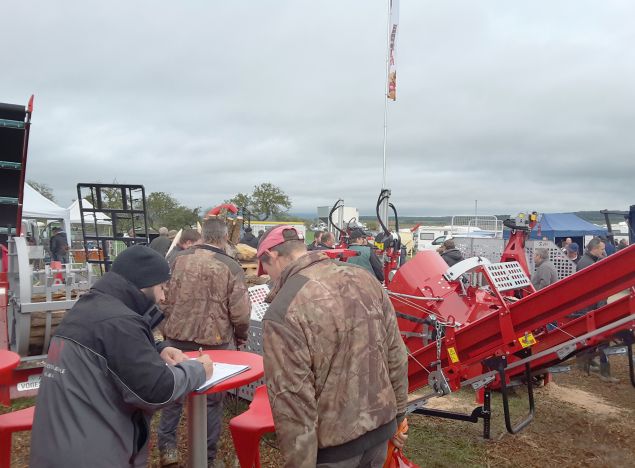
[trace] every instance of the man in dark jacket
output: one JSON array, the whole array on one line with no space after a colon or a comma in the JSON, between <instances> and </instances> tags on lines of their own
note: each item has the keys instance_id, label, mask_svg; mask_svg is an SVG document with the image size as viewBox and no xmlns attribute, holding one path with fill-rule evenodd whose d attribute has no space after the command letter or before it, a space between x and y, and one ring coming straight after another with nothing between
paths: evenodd
<instances>
[{"instance_id":1,"label":"man in dark jacket","mask_svg":"<svg viewBox=\"0 0 635 468\"><path fill-rule=\"evenodd\" d=\"M244 231L245 232L243 236L240 240L240 243L248 245L253 248L256 249L258 245L258 239L257 237L253 235L253 232L251 227L247 227Z\"/></svg>"},{"instance_id":2,"label":"man in dark jacket","mask_svg":"<svg viewBox=\"0 0 635 468\"><path fill-rule=\"evenodd\" d=\"M163 256L165 257L172 243L168 236L169 236L169 230L165 227L160 227L159 230L159 236L153 239L149 245L149 247L153 249Z\"/></svg>"},{"instance_id":3,"label":"man in dark jacket","mask_svg":"<svg viewBox=\"0 0 635 468\"><path fill-rule=\"evenodd\" d=\"M601 238L595 237L588 242L584 255L579 259L577 267L578 271L588 267L605 257L605 245ZM599 364L600 378L603 382L610 383L618 383L619 379L611 376L610 364L607 357L603 351L606 346L599 347ZM585 369L594 370L598 365L597 361L591 361L588 356L583 355L578 357L578 366ZM602 307L608 303L605 299L593 305L571 315L574 317L578 317L598 308Z\"/></svg>"},{"instance_id":4,"label":"man in dark jacket","mask_svg":"<svg viewBox=\"0 0 635 468\"><path fill-rule=\"evenodd\" d=\"M368 243L366 237L367 234L361 229L353 229L349 237L351 242L348 249L358 252L357 256L348 259L348 263L358 265L364 268L375 276L380 282L384 282L384 274L381 262Z\"/></svg>"},{"instance_id":5,"label":"man in dark jacket","mask_svg":"<svg viewBox=\"0 0 635 468\"><path fill-rule=\"evenodd\" d=\"M605 245L600 238L596 237L590 240L583 255L578 262L578 271L583 269L593 264L598 261L605 256Z\"/></svg>"},{"instance_id":6,"label":"man in dark jacket","mask_svg":"<svg viewBox=\"0 0 635 468\"><path fill-rule=\"evenodd\" d=\"M174 262L179 255L182 255L182 253L190 248L194 245L200 243L201 236L197 229L185 229L181 234L179 241L171 251L167 254L166 259L171 269L173 268Z\"/></svg>"},{"instance_id":7,"label":"man in dark jacket","mask_svg":"<svg viewBox=\"0 0 635 468\"><path fill-rule=\"evenodd\" d=\"M59 261L63 263L68 263L68 253L69 247L67 242L66 233L60 228L56 227L52 229L52 236L50 240L51 260L55 261Z\"/></svg>"},{"instance_id":8,"label":"man in dark jacket","mask_svg":"<svg viewBox=\"0 0 635 468\"><path fill-rule=\"evenodd\" d=\"M367 271L343 262L330 260L324 252L316 251L307 253L303 239L296 229L287 225L271 229L261 239L257 253L262 270L274 279L274 287L267 298L270 305L263 320L263 356L268 393L280 449L287 468L382 467L386 457L387 441L392 438L399 447L405 440L396 434L397 425L404 418L407 401L407 352L398 328L395 312L386 293Z\"/></svg>"},{"instance_id":9,"label":"man in dark jacket","mask_svg":"<svg viewBox=\"0 0 635 468\"><path fill-rule=\"evenodd\" d=\"M38 396L32 433L30 467L146 467L151 418L154 411L198 388L212 373L212 363L207 355L191 361L176 348L155 345L151 329L163 316L155 304L163 299L163 284L169 279L169 269L166 260L147 246L132 246L119 255L108 272L70 310L56 330L50 346Z\"/></svg>"},{"instance_id":10,"label":"man in dark jacket","mask_svg":"<svg viewBox=\"0 0 635 468\"><path fill-rule=\"evenodd\" d=\"M448 239L443 242L443 251L441 254L441 256L450 267L464 259L463 255L460 250L457 249L453 240L452 239Z\"/></svg>"},{"instance_id":11,"label":"man in dark jacket","mask_svg":"<svg viewBox=\"0 0 635 468\"><path fill-rule=\"evenodd\" d=\"M318 250L318 248L320 244L322 235L322 231L315 231L314 234L314 239L312 243L308 245L307 250L309 251Z\"/></svg>"},{"instance_id":12,"label":"man in dark jacket","mask_svg":"<svg viewBox=\"0 0 635 468\"><path fill-rule=\"evenodd\" d=\"M326 250L333 249L335 244L335 237L333 233L329 232L324 232L321 236L319 244L312 250Z\"/></svg>"}]
</instances>

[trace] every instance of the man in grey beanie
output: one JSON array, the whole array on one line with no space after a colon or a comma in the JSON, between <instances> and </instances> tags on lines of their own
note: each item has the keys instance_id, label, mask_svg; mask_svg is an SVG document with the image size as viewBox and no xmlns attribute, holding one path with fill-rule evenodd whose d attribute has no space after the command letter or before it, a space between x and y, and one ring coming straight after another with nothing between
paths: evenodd
<instances>
[{"instance_id":1,"label":"man in grey beanie","mask_svg":"<svg viewBox=\"0 0 635 468\"><path fill-rule=\"evenodd\" d=\"M69 311L55 332L50 346L38 396L32 433L30 466L38 467L101 466L134 467L147 465L150 420L154 411L183 397L201 385L212 373L213 365L207 355L190 361L179 349L154 344L152 330L161 320L162 314L156 305L164 299L163 286L169 278L169 265L160 254L146 246L136 245L127 249L117 257L110 270Z\"/></svg>"}]
</instances>

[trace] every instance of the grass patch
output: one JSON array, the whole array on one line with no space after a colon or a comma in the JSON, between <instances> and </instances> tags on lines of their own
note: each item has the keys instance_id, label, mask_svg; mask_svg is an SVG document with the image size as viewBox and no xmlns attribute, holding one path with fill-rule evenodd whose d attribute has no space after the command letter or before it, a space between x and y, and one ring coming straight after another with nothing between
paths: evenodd
<instances>
[{"instance_id":1,"label":"grass patch","mask_svg":"<svg viewBox=\"0 0 635 468\"><path fill-rule=\"evenodd\" d=\"M405 455L413 462L426 467L452 467L461 466L482 467L486 466L486 453L484 444L476 440L472 434L473 430L468 430L464 425L469 424L416 415L410 415L409 420L409 436L405 451Z\"/></svg>"},{"instance_id":2,"label":"grass patch","mask_svg":"<svg viewBox=\"0 0 635 468\"><path fill-rule=\"evenodd\" d=\"M36 399L35 397L30 397L26 398L22 398L16 399L11 401L11 405L9 407L5 407L0 405L0 414L6 413L23 409L35 405Z\"/></svg>"}]
</instances>

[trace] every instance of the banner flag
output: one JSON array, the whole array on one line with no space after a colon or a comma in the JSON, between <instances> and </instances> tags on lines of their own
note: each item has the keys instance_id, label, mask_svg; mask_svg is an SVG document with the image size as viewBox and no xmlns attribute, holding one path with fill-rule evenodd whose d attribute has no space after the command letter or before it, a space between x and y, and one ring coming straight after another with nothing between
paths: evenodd
<instances>
[{"instance_id":1,"label":"banner flag","mask_svg":"<svg viewBox=\"0 0 635 468\"><path fill-rule=\"evenodd\" d=\"M396 72L394 56L395 56L395 45L399 20L399 0L390 0L390 18L389 41L389 68L387 88L387 98L396 101Z\"/></svg>"}]
</instances>

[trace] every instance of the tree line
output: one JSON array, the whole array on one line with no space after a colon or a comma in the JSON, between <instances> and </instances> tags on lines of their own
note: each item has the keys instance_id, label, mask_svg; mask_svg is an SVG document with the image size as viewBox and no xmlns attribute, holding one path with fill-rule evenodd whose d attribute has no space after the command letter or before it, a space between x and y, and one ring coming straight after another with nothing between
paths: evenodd
<instances>
[{"instance_id":1,"label":"tree line","mask_svg":"<svg viewBox=\"0 0 635 468\"><path fill-rule=\"evenodd\" d=\"M224 201L233 203L240 209L254 218L262 221L271 219L272 220L282 221L289 218L287 214L292 205L289 197L281 188L273 184L267 182L254 186L251 194L239 193ZM182 204L173 196L166 192L152 192L146 196L146 214L149 227L156 230L163 226L173 229L179 229L196 225L211 207L203 212L201 207L190 208ZM104 189L102 193L102 205L106 208L120 208L122 204L120 191L115 189ZM45 197L55 202L54 190L47 184L29 180L28 184ZM93 204L93 200L87 200Z\"/></svg>"}]
</instances>

